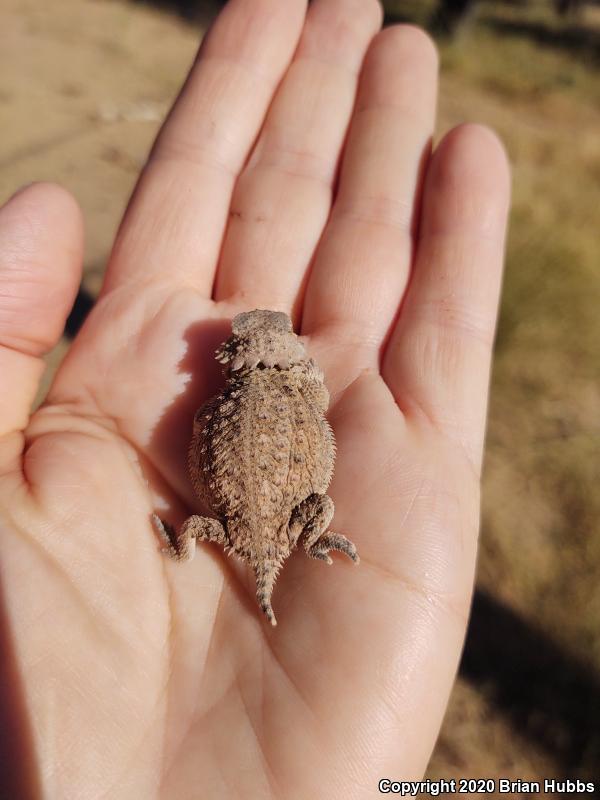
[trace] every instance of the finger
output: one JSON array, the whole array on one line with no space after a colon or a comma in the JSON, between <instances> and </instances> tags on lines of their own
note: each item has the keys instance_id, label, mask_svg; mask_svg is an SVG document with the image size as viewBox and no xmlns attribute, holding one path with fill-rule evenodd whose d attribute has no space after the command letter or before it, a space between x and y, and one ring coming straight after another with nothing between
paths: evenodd
<instances>
[{"instance_id":1,"label":"finger","mask_svg":"<svg viewBox=\"0 0 600 800\"><path fill-rule=\"evenodd\" d=\"M480 464L485 422L490 362L501 280L510 183L508 164L502 145L491 131L476 125L464 125L453 130L441 142L434 155L424 188L423 216L413 278L384 360L383 374L404 411L425 414L436 426L461 444L478 470Z\"/></svg>"},{"instance_id":2,"label":"finger","mask_svg":"<svg viewBox=\"0 0 600 800\"><path fill-rule=\"evenodd\" d=\"M303 319L303 331L308 334L316 332L333 345L324 356L339 361L339 347L352 349L351 362L376 361L378 349L393 319L406 284L411 258L415 222L419 201L419 189L424 162L428 156L435 115L437 84L437 55L431 40L420 30L411 26L396 26L385 30L374 39L366 58L342 167L339 191L308 282Z\"/></svg>"},{"instance_id":3,"label":"finger","mask_svg":"<svg viewBox=\"0 0 600 800\"><path fill-rule=\"evenodd\" d=\"M105 291L120 283L159 280L192 285L205 294L210 294L235 179L242 167L257 136L273 94L293 54L305 16L306 0L230 0L207 35L184 86L157 139L131 200L116 241L105 285Z\"/></svg>"},{"instance_id":4,"label":"finger","mask_svg":"<svg viewBox=\"0 0 600 800\"><path fill-rule=\"evenodd\" d=\"M83 228L80 210L72 196L60 187L52 184L34 184L19 191L0 210L0 437L25 429L44 366L42 357L58 342L80 281L83 244ZM6 451L0 448L0 454L5 455Z\"/></svg>"},{"instance_id":5,"label":"finger","mask_svg":"<svg viewBox=\"0 0 600 800\"><path fill-rule=\"evenodd\" d=\"M237 183L232 202L229 225L222 253L215 290L216 300L239 294L258 306L290 308L297 293L330 211L332 186L346 130L351 116L359 70L369 43L381 25L382 11L378 0L316 0L309 8L303 33L294 59L276 95L249 163Z\"/></svg>"}]
</instances>

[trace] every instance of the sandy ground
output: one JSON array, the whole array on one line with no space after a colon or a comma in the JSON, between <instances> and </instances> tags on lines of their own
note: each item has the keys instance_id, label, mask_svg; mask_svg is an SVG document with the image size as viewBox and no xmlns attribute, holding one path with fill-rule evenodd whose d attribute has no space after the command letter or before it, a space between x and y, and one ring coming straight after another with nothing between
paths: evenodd
<instances>
[{"instance_id":1,"label":"sandy ground","mask_svg":"<svg viewBox=\"0 0 600 800\"><path fill-rule=\"evenodd\" d=\"M51 3L1 0L3 63L11 66L0 74L0 108L2 136L0 155L0 197L6 198L21 185L36 180L58 181L75 195L83 210L86 223L86 248L83 286L95 296L99 289L114 233L154 135L188 69L198 42L199 32L176 17L144 7L121 2L83 2L76 0L55 0ZM42 389L42 394L56 364L68 345L63 341L48 358L50 367Z\"/></svg>"}]
</instances>

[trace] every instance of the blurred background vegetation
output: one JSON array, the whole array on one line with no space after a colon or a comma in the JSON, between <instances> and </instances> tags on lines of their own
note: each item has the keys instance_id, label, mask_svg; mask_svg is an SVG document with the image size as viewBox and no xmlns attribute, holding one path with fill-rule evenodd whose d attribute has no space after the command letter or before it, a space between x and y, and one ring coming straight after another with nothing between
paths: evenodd
<instances>
[{"instance_id":1,"label":"blurred background vegetation","mask_svg":"<svg viewBox=\"0 0 600 800\"><path fill-rule=\"evenodd\" d=\"M431 777L509 777L531 780L564 776L600 780L600 237L600 5L579 0L517 0L466 2L386 1L386 22L412 21L430 28L441 51L441 98L437 137L459 121L482 121L494 127L505 142L514 169L513 200L504 291L494 366L484 487L482 537L474 612L460 675L429 771ZM189 66L200 34L221 5L215 1L87 0L1 0L4 66L0 76L2 127L0 193L4 199L21 184L36 179L58 180L74 192L84 210L88 229L84 284L62 342L48 358L48 381L98 290L115 227L157 128Z\"/></svg>"}]
</instances>

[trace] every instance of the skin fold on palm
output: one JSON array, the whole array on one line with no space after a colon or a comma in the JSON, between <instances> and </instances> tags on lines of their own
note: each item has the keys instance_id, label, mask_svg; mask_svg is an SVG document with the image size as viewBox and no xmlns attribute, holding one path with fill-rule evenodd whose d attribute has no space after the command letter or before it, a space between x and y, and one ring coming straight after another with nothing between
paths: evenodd
<instances>
[{"instance_id":1,"label":"skin fold on palm","mask_svg":"<svg viewBox=\"0 0 600 800\"><path fill-rule=\"evenodd\" d=\"M2 595L40 782L47 797L100 798L158 797L357 798L374 796L379 777L418 778L423 774L447 704L466 628L476 554L480 473L489 367L501 273L508 193L507 160L493 133L472 124L453 129L430 154L436 102L436 56L430 40L419 30L401 25L380 32L381 10L375 0L291 0L230 0L205 39L189 77L156 142L118 232L100 298L65 359L44 404L30 419L28 412L43 366L41 356L57 341L77 288L81 268L81 218L72 198L54 185L33 185L13 197L0 212L0 280L9 288L0 301L0 371L11 390L0 397L0 548ZM227 336L232 316L251 307L286 310L325 375L338 451L330 493L337 509L332 527L355 542L362 558L359 569L339 556L334 568L296 555L286 563L275 592L280 626L272 630L255 611L253 574L214 546L201 544L192 562L178 565L162 557L150 519L154 511L178 526L196 507L185 461L194 411L222 384L213 349Z\"/></svg>"}]
</instances>

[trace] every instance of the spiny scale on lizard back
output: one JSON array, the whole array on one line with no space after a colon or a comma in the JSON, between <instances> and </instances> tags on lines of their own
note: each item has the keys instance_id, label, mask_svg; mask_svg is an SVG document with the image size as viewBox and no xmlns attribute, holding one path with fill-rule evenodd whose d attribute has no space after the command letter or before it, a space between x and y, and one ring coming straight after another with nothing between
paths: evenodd
<instances>
[{"instance_id":1,"label":"spiny scale on lizard back","mask_svg":"<svg viewBox=\"0 0 600 800\"><path fill-rule=\"evenodd\" d=\"M289 519L292 509L311 493L325 491L331 479L334 457L333 436L315 396L307 384L316 379L302 367L293 367L283 371L275 368L244 369L234 375L230 383L216 399L198 412L196 429L190 450L191 466L199 461L202 476L200 490L216 513L229 519L243 518L246 522Z\"/></svg>"}]
</instances>

